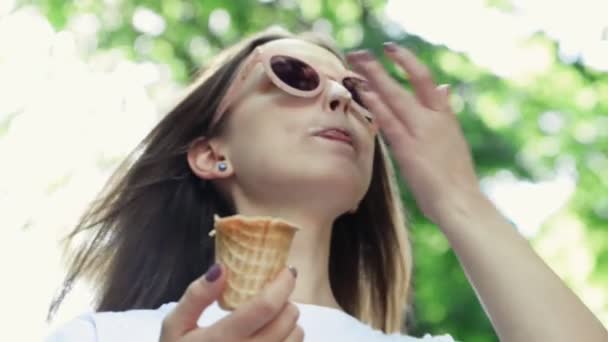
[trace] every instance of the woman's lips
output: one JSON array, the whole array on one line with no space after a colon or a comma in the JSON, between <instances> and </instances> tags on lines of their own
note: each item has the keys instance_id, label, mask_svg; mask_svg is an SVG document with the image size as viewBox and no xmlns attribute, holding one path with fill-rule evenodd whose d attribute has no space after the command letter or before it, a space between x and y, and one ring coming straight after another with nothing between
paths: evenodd
<instances>
[{"instance_id":1,"label":"woman's lips","mask_svg":"<svg viewBox=\"0 0 608 342\"><path fill-rule=\"evenodd\" d=\"M329 139L334 140L346 143L351 146L353 145L353 142L351 137L343 132L340 131L335 129L330 129L322 132L316 135L327 139Z\"/></svg>"}]
</instances>

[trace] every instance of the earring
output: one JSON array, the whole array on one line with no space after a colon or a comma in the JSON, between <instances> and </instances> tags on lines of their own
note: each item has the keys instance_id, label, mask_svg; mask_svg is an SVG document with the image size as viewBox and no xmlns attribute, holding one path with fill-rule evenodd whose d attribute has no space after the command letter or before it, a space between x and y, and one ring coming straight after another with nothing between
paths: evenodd
<instances>
[{"instance_id":1,"label":"earring","mask_svg":"<svg viewBox=\"0 0 608 342\"><path fill-rule=\"evenodd\" d=\"M218 170L223 172L227 170L227 164L224 162L220 162L218 165Z\"/></svg>"}]
</instances>

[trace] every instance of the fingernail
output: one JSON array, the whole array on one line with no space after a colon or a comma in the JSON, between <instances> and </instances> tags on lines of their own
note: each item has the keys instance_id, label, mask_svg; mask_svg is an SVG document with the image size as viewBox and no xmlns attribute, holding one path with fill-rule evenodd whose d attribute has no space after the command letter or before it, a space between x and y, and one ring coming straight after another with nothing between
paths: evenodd
<instances>
[{"instance_id":1,"label":"fingernail","mask_svg":"<svg viewBox=\"0 0 608 342\"><path fill-rule=\"evenodd\" d=\"M213 282L217 280L221 275L222 271L220 266L218 263L214 263L208 270L205 274L205 280L208 282Z\"/></svg>"},{"instance_id":2,"label":"fingernail","mask_svg":"<svg viewBox=\"0 0 608 342\"><path fill-rule=\"evenodd\" d=\"M368 83L366 82L361 82L357 88L363 92L370 92L371 90Z\"/></svg>"},{"instance_id":3,"label":"fingernail","mask_svg":"<svg viewBox=\"0 0 608 342\"><path fill-rule=\"evenodd\" d=\"M298 275L297 269L293 266L289 266L288 268L289 270L292 274L294 278L297 278L297 273Z\"/></svg>"},{"instance_id":4,"label":"fingernail","mask_svg":"<svg viewBox=\"0 0 608 342\"><path fill-rule=\"evenodd\" d=\"M384 50L388 52L393 52L397 51L397 44L396 44L393 42L386 42L384 43L383 44Z\"/></svg>"},{"instance_id":5,"label":"fingernail","mask_svg":"<svg viewBox=\"0 0 608 342\"><path fill-rule=\"evenodd\" d=\"M354 52L353 52L348 55L349 59L356 62L363 62L370 61L374 59L373 55L370 51L366 50L359 50Z\"/></svg>"},{"instance_id":6,"label":"fingernail","mask_svg":"<svg viewBox=\"0 0 608 342\"><path fill-rule=\"evenodd\" d=\"M443 84L439 86L440 91L446 96L449 96L450 90L450 84Z\"/></svg>"}]
</instances>

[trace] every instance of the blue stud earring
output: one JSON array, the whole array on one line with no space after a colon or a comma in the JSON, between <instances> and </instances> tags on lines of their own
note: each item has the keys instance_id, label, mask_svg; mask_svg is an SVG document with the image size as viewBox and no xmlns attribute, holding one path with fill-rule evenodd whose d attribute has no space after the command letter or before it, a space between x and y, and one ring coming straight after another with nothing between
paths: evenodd
<instances>
[{"instance_id":1,"label":"blue stud earring","mask_svg":"<svg viewBox=\"0 0 608 342\"><path fill-rule=\"evenodd\" d=\"M218 165L218 167L219 171L223 171L222 172L227 170L227 164L224 162L220 162Z\"/></svg>"}]
</instances>

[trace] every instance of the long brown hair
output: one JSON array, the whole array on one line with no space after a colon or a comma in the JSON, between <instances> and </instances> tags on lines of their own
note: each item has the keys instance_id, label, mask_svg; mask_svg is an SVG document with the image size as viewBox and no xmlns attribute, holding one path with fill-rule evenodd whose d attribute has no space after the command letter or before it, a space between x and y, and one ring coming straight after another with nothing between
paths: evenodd
<instances>
[{"instance_id":1,"label":"long brown hair","mask_svg":"<svg viewBox=\"0 0 608 342\"><path fill-rule=\"evenodd\" d=\"M226 50L192 84L183 100L163 118L119 166L68 236L64 239L66 252L70 256L67 274L58 295L54 298L49 309L49 320L77 279L84 278L95 284L96 311L122 311L132 309L154 309L165 303L178 300L191 282L202 274L214 261L214 240L207 236L213 225L213 215L226 216L236 214L234 209L209 182L196 177L189 167L186 154L191 142L201 136L212 137L218 134L222 125L212 132L209 126L212 116L241 62L258 46L280 38L294 37L312 42L326 48L344 61L343 57L328 39L309 33L294 35L290 33L266 31L253 36ZM382 138L378 136L375 142L372 182L356 213L347 213L337 218L333 227L329 265L331 287L338 303L347 313L383 332L405 331L405 310L409 297L412 259L404 212L390 158Z\"/></svg>"}]
</instances>

